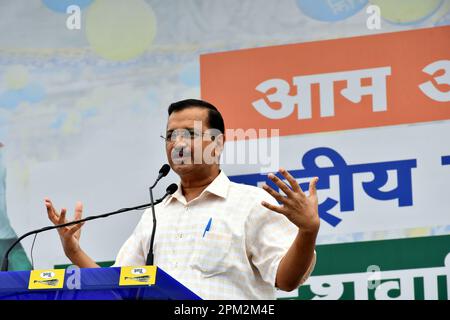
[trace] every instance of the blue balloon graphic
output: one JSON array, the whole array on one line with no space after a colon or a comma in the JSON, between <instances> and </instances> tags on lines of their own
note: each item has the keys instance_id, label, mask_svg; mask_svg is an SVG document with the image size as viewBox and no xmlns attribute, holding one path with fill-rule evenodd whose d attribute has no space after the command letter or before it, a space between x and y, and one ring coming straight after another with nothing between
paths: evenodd
<instances>
[{"instance_id":1,"label":"blue balloon graphic","mask_svg":"<svg viewBox=\"0 0 450 320\"><path fill-rule=\"evenodd\" d=\"M19 104L21 100L20 94L19 90L10 90L0 94L0 108L8 109L11 110L16 108Z\"/></svg>"},{"instance_id":2,"label":"blue balloon graphic","mask_svg":"<svg viewBox=\"0 0 450 320\"><path fill-rule=\"evenodd\" d=\"M65 119L66 121L67 115L65 114L58 114L56 118L54 120L50 125L51 128L54 129L60 129L64 123Z\"/></svg>"},{"instance_id":3,"label":"blue balloon graphic","mask_svg":"<svg viewBox=\"0 0 450 320\"><path fill-rule=\"evenodd\" d=\"M66 13L66 10L68 6L72 5L76 5L80 7L81 8L87 7L89 5L94 1L92 0L42 0L45 6L54 11L61 13Z\"/></svg>"},{"instance_id":4,"label":"blue balloon graphic","mask_svg":"<svg viewBox=\"0 0 450 320\"><path fill-rule=\"evenodd\" d=\"M21 95L23 99L23 100L27 101L31 103L36 103L44 99L45 93L43 87L37 84L31 84L21 90Z\"/></svg>"},{"instance_id":5,"label":"blue balloon graphic","mask_svg":"<svg viewBox=\"0 0 450 320\"><path fill-rule=\"evenodd\" d=\"M297 0L297 5L304 14L314 19L322 21L331 22L343 20L355 14L367 5L368 0Z\"/></svg>"},{"instance_id":6,"label":"blue balloon graphic","mask_svg":"<svg viewBox=\"0 0 450 320\"><path fill-rule=\"evenodd\" d=\"M183 68L179 75L179 78L181 82L187 86L192 87L199 87L200 85L200 66L198 61L196 61L196 62L188 64Z\"/></svg>"},{"instance_id":7,"label":"blue balloon graphic","mask_svg":"<svg viewBox=\"0 0 450 320\"><path fill-rule=\"evenodd\" d=\"M43 87L38 84L31 84L19 90L11 90L4 92L0 94L0 108L12 110L16 108L21 102L37 103L44 99L45 95L45 91L44 91Z\"/></svg>"}]
</instances>

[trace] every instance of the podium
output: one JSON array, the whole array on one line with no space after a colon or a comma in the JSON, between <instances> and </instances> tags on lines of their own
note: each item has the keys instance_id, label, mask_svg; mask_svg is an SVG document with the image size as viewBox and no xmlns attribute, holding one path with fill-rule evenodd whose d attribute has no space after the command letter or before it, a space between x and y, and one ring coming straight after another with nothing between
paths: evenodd
<instances>
[{"instance_id":1,"label":"podium","mask_svg":"<svg viewBox=\"0 0 450 320\"><path fill-rule=\"evenodd\" d=\"M29 289L30 277L31 271L22 271L0 272L0 300L201 300L201 298L184 286L161 269L156 266L155 283L151 285L146 284L142 285L120 286L120 278L121 268L113 267L109 268L76 269L79 285L75 287L68 282L75 273L71 273L67 270L63 271L65 280L61 289Z\"/></svg>"}]
</instances>

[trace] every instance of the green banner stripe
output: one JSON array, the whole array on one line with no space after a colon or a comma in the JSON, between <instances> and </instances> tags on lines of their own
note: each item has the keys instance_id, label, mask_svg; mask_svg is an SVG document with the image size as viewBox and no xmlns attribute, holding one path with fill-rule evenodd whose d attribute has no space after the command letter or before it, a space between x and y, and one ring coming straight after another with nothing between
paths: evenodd
<instances>
[{"instance_id":1,"label":"green banner stripe","mask_svg":"<svg viewBox=\"0 0 450 320\"><path fill-rule=\"evenodd\" d=\"M391 270L417 268L423 268L443 266L445 257L450 251L450 235L444 235L440 236L436 236L412 238L358 242L338 244L318 245L316 249L317 255L317 263L314 272L311 274L315 276L322 275L365 272L368 266L373 265L379 266L382 271L387 270Z\"/></svg>"}]
</instances>

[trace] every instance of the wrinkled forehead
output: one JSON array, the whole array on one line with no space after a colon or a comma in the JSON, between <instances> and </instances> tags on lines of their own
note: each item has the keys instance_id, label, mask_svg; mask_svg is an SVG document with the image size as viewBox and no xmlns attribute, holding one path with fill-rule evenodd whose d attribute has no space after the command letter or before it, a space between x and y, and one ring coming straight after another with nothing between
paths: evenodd
<instances>
[{"instance_id":1,"label":"wrinkled forehead","mask_svg":"<svg viewBox=\"0 0 450 320\"><path fill-rule=\"evenodd\" d=\"M174 112L169 116L166 131L172 131L178 129L191 129L195 126L203 129L203 130L208 128L208 110L204 108L193 107L189 108L183 110Z\"/></svg>"}]
</instances>

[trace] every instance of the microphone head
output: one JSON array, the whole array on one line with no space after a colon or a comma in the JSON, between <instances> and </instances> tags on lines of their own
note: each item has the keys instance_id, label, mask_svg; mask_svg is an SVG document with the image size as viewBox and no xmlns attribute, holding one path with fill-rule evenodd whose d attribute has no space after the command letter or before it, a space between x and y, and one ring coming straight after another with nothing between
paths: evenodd
<instances>
[{"instance_id":1,"label":"microphone head","mask_svg":"<svg viewBox=\"0 0 450 320\"><path fill-rule=\"evenodd\" d=\"M173 183L167 187L166 192L169 195L171 195L177 191L178 187L178 185L174 183Z\"/></svg>"},{"instance_id":2,"label":"microphone head","mask_svg":"<svg viewBox=\"0 0 450 320\"><path fill-rule=\"evenodd\" d=\"M170 170L170 166L168 164L164 164L159 171L160 177L164 177L168 174Z\"/></svg>"}]
</instances>

